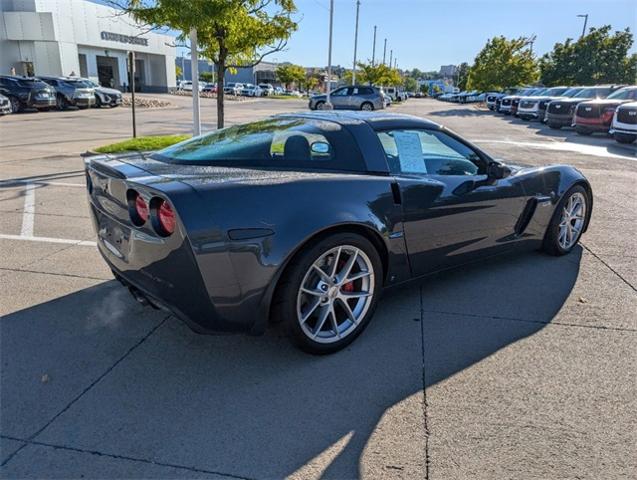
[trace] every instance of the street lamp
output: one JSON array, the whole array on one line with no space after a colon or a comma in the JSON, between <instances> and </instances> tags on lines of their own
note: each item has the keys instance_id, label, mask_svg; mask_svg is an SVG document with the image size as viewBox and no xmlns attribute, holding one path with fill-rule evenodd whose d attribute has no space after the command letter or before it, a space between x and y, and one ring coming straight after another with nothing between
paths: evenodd
<instances>
[{"instance_id":1,"label":"street lamp","mask_svg":"<svg viewBox=\"0 0 637 480\"><path fill-rule=\"evenodd\" d=\"M352 80L352 85L355 85L356 79L357 46L358 30L359 16L360 0L357 0L356 5L356 17L355 30L354 53L353 65Z\"/></svg>"},{"instance_id":2,"label":"street lamp","mask_svg":"<svg viewBox=\"0 0 637 480\"><path fill-rule=\"evenodd\" d=\"M331 93L332 63L331 65L332 57L332 42L333 22L333 18L334 0L330 0L330 9L329 32L328 55L328 64L327 81L326 98L325 109L332 109L331 98Z\"/></svg>"},{"instance_id":3,"label":"street lamp","mask_svg":"<svg viewBox=\"0 0 637 480\"><path fill-rule=\"evenodd\" d=\"M578 14L577 17L582 18L584 18L584 23L581 38L585 36L588 18L589 15L587 14Z\"/></svg>"}]
</instances>

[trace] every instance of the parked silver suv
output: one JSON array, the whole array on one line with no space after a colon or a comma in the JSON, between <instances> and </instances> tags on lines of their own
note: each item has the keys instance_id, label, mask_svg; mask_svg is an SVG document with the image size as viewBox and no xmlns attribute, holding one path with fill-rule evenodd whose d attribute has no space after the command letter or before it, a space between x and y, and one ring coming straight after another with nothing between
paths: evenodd
<instances>
[{"instance_id":1,"label":"parked silver suv","mask_svg":"<svg viewBox=\"0 0 637 480\"><path fill-rule=\"evenodd\" d=\"M372 110L383 109L385 105L383 97L379 89L371 86L355 85L356 86L342 87L335 90L330 94L330 99L334 109L365 110L371 111ZM327 98L326 95L315 95L310 98L309 107L312 110L320 110L325 108Z\"/></svg>"}]
</instances>

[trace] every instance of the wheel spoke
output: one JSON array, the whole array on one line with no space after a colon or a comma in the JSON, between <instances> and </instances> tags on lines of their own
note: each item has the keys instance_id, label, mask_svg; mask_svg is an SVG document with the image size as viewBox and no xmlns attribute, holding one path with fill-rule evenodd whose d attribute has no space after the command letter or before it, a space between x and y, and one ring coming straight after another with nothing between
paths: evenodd
<instances>
[{"instance_id":1,"label":"wheel spoke","mask_svg":"<svg viewBox=\"0 0 637 480\"><path fill-rule=\"evenodd\" d=\"M320 299L316 299L316 300L307 312L303 314L301 320L301 324L304 324L310 317L315 311L320 304Z\"/></svg>"},{"instance_id":2,"label":"wheel spoke","mask_svg":"<svg viewBox=\"0 0 637 480\"><path fill-rule=\"evenodd\" d=\"M366 292L340 292L340 297L346 300L348 299L357 298L363 298L370 297L372 293Z\"/></svg>"},{"instance_id":3,"label":"wheel spoke","mask_svg":"<svg viewBox=\"0 0 637 480\"><path fill-rule=\"evenodd\" d=\"M344 283L348 283L371 275L371 272L366 271L362 271L356 273L351 276L347 277L343 282Z\"/></svg>"},{"instance_id":4,"label":"wheel spoke","mask_svg":"<svg viewBox=\"0 0 637 480\"><path fill-rule=\"evenodd\" d=\"M330 276L333 278L335 277L338 267L338 262L339 262L342 249L343 248L339 246L337 251L334 257L332 268Z\"/></svg>"},{"instance_id":5,"label":"wheel spoke","mask_svg":"<svg viewBox=\"0 0 637 480\"><path fill-rule=\"evenodd\" d=\"M340 304L345 311L347 316L354 324L358 323L356 316L355 316L346 300L339 298L338 300Z\"/></svg>"},{"instance_id":6,"label":"wheel spoke","mask_svg":"<svg viewBox=\"0 0 637 480\"><path fill-rule=\"evenodd\" d=\"M313 263L312 267L319 275L323 281L327 283L331 283L331 279L329 275L321 269L318 265L314 264Z\"/></svg>"},{"instance_id":7,"label":"wheel spoke","mask_svg":"<svg viewBox=\"0 0 637 480\"><path fill-rule=\"evenodd\" d=\"M333 306L330 306L330 315L329 315L331 320L332 328L336 336L340 339L341 335L339 330L335 312Z\"/></svg>"},{"instance_id":8,"label":"wheel spoke","mask_svg":"<svg viewBox=\"0 0 637 480\"><path fill-rule=\"evenodd\" d=\"M318 297L321 297L325 295L325 292L318 290L309 289L304 287L302 287L301 290L303 292L310 295Z\"/></svg>"},{"instance_id":9,"label":"wheel spoke","mask_svg":"<svg viewBox=\"0 0 637 480\"><path fill-rule=\"evenodd\" d=\"M351 254L348 260L341 271L337 276L339 285L340 284L344 283L349 275L355 263L358 256L358 252L353 252L355 253Z\"/></svg>"},{"instance_id":10,"label":"wheel spoke","mask_svg":"<svg viewBox=\"0 0 637 480\"><path fill-rule=\"evenodd\" d=\"M325 323L330 313L331 309L331 305L325 305L320 313L319 319L313 333L314 338L315 337L319 334Z\"/></svg>"}]
</instances>

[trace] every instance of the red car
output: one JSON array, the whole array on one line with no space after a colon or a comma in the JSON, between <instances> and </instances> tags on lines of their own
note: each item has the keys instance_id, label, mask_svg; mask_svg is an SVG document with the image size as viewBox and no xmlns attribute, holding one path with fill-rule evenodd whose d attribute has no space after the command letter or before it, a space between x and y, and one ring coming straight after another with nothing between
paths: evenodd
<instances>
[{"instance_id":1,"label":"red car","mask_svg":"<svg viewBox=\"0 0 637 480\"><path fill-rule=\"evenodd\" d=\"M576 109L574 125L577 133L583 135L589 135L595 132L601 132L606 133L609 131L614 114L617 107L624 103L637 100L637 86L627 86L616 91L604 99L597 99L579 103Z\"/></svg>"}]
</instances>

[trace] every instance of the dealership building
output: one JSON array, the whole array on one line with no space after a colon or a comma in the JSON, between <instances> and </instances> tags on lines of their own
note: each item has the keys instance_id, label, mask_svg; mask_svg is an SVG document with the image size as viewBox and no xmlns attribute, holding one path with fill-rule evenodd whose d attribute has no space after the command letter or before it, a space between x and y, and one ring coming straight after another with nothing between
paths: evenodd
<instances>
[{"instance_id":1,"label":"dealership building","mask_svg":"<svg viewBox=\"0 0 637 480\"><path fill-rule=\"evenodd\" d=\"M139 26L133 18L117 10L85 0L0 0L0 73L7 75L14 69L17 75L41 75L66 76L73 75L92 78L104 86L111 86L124 90L130 85L128 70L128 52L135 51L135 78L136 90L144 92L164 92L176 86L175 65L176 50L173 36L151 32Z\"/></svg>"}]
</instances>

